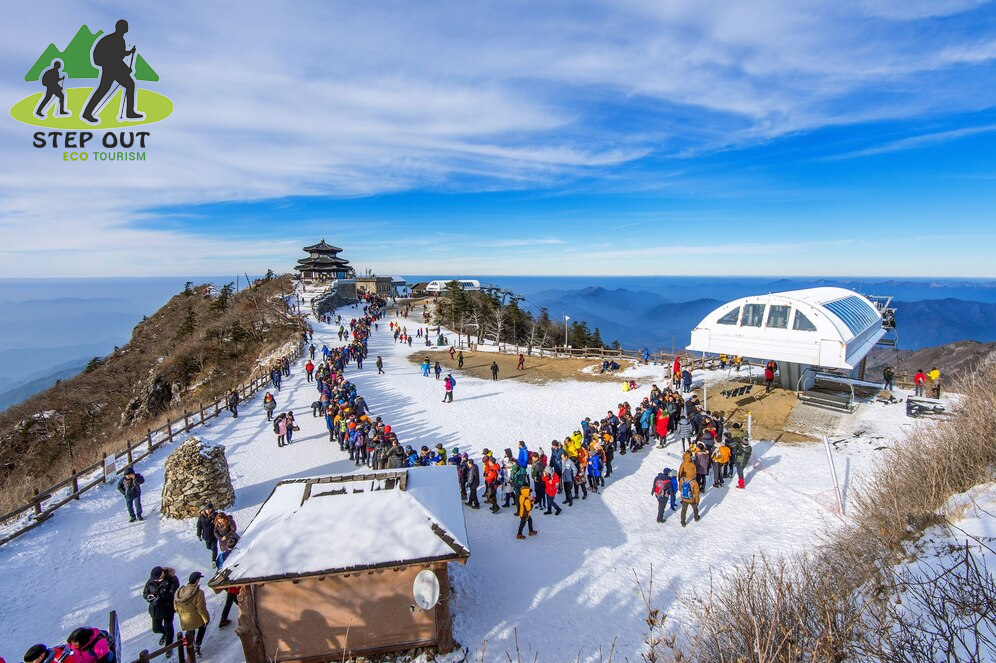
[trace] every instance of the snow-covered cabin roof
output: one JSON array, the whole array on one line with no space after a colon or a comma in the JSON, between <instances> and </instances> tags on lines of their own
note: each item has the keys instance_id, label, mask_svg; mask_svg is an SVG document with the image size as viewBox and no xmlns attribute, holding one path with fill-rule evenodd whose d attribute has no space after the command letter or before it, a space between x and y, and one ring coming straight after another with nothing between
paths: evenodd
<instances>
[{"instance_id":1,"label":"snow-covered cabin roof","mask_svg":"<svg viewBox=\"0 0 996 663\"><path fill-rule=\"evenodd\" d=\"M865 297L845 288L821 287L746 297L724 304L709 314L693 329L688 350L697 352L722 353L830 368L853 369L885 334L880 311Z\"/></svg>"},{"instance_id":2,"label":"snow-covered cabin roof","mask_svg":"<svg viewBox=\"0 0 996 663\"><path fill-rule=\"evenodd\" d=\"M466 561L470 553L455 467L447 465L406 469L371 471L360 474L286 480L278 483L242 535L238 545L211 583L212 588L284 580L429 562Z\"/></svg>"}]
</instances>

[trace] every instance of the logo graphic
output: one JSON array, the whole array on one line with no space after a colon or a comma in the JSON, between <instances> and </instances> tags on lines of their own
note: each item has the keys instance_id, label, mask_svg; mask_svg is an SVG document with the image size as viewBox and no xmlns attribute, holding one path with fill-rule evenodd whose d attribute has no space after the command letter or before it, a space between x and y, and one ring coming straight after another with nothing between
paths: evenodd
<instances>
[{"instance_id":1,"label":"logo graphic","mask_svg":"<svg viewBox=\"0 0 996 663\"><path fill-rule=\"evenodd\" d=\"M128 47L125 39L129 29L127 20L118 20L112 33L91 32L87 25L82 26L63 51L50 44L23 78L28 82L39 83L44 91L31 94L18 102L10 109L10 116L23 123L46 128L71 130L112 129L153 123L164 119L172 113L173 103L169 98L154 91L137 87L137 81L157 82L159 77L134 46ZM69 87L69 82L98 79L95 87Z\"/></svg>"}]
</instances>

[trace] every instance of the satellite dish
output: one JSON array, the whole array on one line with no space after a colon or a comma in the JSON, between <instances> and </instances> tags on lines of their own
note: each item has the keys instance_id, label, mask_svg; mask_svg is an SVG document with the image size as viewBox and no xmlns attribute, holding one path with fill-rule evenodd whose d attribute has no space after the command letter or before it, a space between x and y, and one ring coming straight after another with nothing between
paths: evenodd
<instances>
[{"instance_id":1,"label":"satellite dish","mask_svg":"<svg viewBox=\"0 0 996 663\"><path fill-rule=\"evenodd\" d=\"M426 569L418 573L413 584L413 596L417 605L424 611L431 610L438 603L440 592L440 586L439 581L435 573L432 570Z\"/></svg>"}]
</instances>

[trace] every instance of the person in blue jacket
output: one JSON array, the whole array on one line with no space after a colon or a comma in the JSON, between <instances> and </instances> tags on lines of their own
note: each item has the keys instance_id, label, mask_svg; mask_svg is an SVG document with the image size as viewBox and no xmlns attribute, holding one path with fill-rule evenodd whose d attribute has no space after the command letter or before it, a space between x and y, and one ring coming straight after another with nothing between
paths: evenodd
<instances>
[{"instance_id":1,"label":"person in blue jacket","mask_svg":"<svg viewBox=\"0 0 996 663\"><path fill-rule=\"evenodd\" d=\"M527 468L530 464L530 454L525 442L520 440L518 443L518 447L517 462L520 467Z\"/></svg>"},{"instance_id":2,"label":"person in blue jacket","mask_svg":"<svg viewBox=\"0 0 996 663\"><path fill-rule=\"evenodd\" d=\"M690 393L692 386L692 375L689 369L684 368L681 372L684 393Z\"/></svg>"},{"instance_id":3,"label":"person in blue jacket","mask_svg":"<svg viewBox=\"0 0 996 663\"><path fill-rule=\"evenodd\" d=\"M597 493L602 473L602 463L601 456L596 453L590 453L588 460L588 476L589 486L593 492Z\"/></svg>"},{"instance_id":4,"label":"person in blue jacket","mask_svg":"<svg viewBox=\"0 0 996 663\"><path fill-rule=\"evenodd\" d=\"M649 359L650 355L649 349L646 347L644 347L641 352L641 357L644 364L645 364L649 363Z\"/></svg>"},{"instance_id":5,"label":"person in blue jacket","mask_svg":"<svg viewBox=\"0 0 996 663\"><path fill-rule=\"evenodd\" d=\"M652 484L651 494L658 499L658 509L656 522L661 523L665 522L664 517L665 510L669 499L672 512L676 510L677 479L670 468L664 468L655 478Z\"/></svg>"}]
</instances>

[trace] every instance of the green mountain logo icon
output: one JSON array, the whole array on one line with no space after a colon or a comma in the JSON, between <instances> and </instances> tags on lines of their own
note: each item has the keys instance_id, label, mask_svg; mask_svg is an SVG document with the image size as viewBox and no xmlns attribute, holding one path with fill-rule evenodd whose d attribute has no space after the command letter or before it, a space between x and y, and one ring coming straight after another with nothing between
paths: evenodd
<instances>
[{"instance_id":1,"label":"green mountain logo icon","mask_svg":"<svg viewBox=\"0 0 996 663\"><path fill-rule=\"evenodd\" d=\"M64 66L63 73L71 79L99 78L99 70L92 64L90 56L94 43L104 31L91 32L87 25L83 25L72 39L64 51L60 51L53 43L49 45L24 77L27 82L39 81L43 71L49 67L54 59L61 59ZM140 53L135 58L134 79L146 81L159 81L159 76L144 59Z\"/></svg>"}]
</instances>

